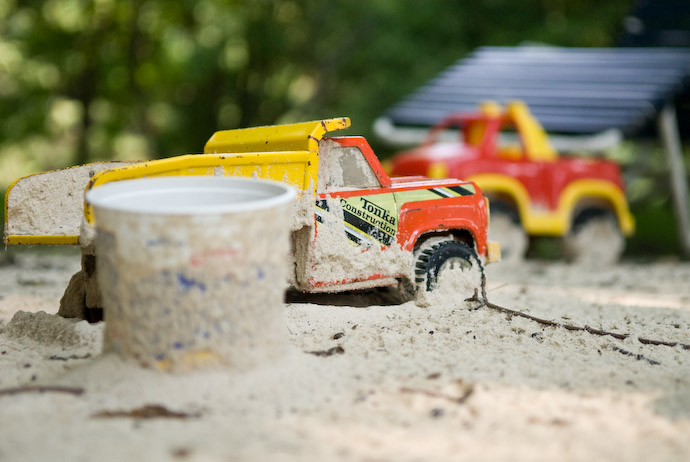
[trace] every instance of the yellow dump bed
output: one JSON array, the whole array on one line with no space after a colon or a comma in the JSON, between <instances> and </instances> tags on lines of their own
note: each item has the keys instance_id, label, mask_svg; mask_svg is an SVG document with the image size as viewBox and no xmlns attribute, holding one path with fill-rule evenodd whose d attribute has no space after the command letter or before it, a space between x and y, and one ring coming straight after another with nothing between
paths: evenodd
<instances>
[{"instance_id":1,"label":"yellow dump bed","mask_svg":"<svg viewBox=\"0 0 690 462\"><path fill-rule=\"evenodd\" d=\"M85 191L112 181L147 177L189 175L241 176L271 179L294 185L299 191L314 194L318 173L318 143L325 133L348 127L351 123L347 117L312 122L221 131L215 133L206 144L203 154L187 155L115 166L102 163L91 169L88 165L59 171L45 172L18 180L7 190L6 199L4 242L8 244L78 244L82 215L89 224L93 219L90 207L82 204Z\"/></svg>"},{"instance_id":2,"label":"yellow dump bed","mask_svg":"<svg viewBox=\"0 0 690 462\"><path fill-rule=\"evenodd\" d=\"M290 151L305 151L318 152L318 143L325 133L350 127L350 118L337 118L325 120L283 125L279 125L220 131L214 133L205 146L204 154Z\"/></svg>"}]
</instances>

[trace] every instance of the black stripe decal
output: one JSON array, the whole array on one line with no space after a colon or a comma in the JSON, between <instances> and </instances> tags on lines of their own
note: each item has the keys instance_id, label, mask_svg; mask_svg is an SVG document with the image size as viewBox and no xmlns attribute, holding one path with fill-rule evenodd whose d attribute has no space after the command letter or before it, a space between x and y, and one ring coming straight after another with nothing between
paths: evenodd
<instances>
[{"instance_id":1,"label":"black stripe decal","mask_svg":"<svg viewBox=\"0 0 690 462\"><path fill-rule=\"evenodd\" d=\"M474 193L467 189L461 186L453 186L448 188L449 189L461 195L473 195Z\"/></svg>"},{"instance_id":2,"label":"black stripe decal","mask_svg":"<svg viewBox=\"0 0 690 462\"><path fill-rule=\"evenodd\" d=\"M472 195L475 193L461 186L451 186L449 187L443 187L428 189L428 191L433 193L439 196L444 198L451 197L456 197L459 195L465 196L466 195Z\"/></svg>"},{"instance_id":3,"label":"black stripe decal","mask_svg":"<svg viewBox=\"0 0 690 462\"><path fill-rule=\"evenodd\" d=\"M315 217L316 221L320 223L324 223L324 219L323 218L322 213L330 211L329 210L328 204L326 200L317 200L315 203L316 208L315 213Z\"/></svg>"},{"instance_id":4,"label":"black stripe decal","mask_svg":"<svg viewBox=\"0 0 690 462\"><path fill-rule=\"evenodd\" d=\"M358 236L356 236L352 231L348 232L347 228L345 231L345 237L346 235L348 239L357 244L362 245L362 239Z\"/></svg>"},{"instance_id":5,"label":"black stripe decal","mask_svg":"<svg viewBox=\"0 0 690 462\"><path fill-rule=\"evenodd\" d=\"M359 245L363 244L362 243L362 239L354 234L354 233L346 229L345 228L345 233L347 238L352 241Z\"/></svg>"},{"instance_id":6,"label":"black stripe decal","mask_svg":"<svg viewBox=\"0 0 690 462\"><path fill-rule=\"evenodd\" d=\"M428 191L433 193L439 196L444 198L449 197L448 195L441 192L436 189L429 189Z\"/></svg>"},{"instance_id":7,"label":"black stripe decal","mask_svg":"<svg viewBox=\"0 0 690 462\"><path fill-rule=\"evenodd\" d=\"M353 214L347 211L343 211L344 219L347 223L385 245L390 245L394 242L394 237L377 227L370 224Z\"/></svg>"},{"instance_id":8,"label":"black stripe decal","mask_svg":"<svg viewBox=\"0 0 690 462\"><path fill-rule=\"evenodd\" d=\"M329 209L328 201L324 199L321 200L317 200L315 204L316 206L317 207L327 212L331 211Z\"/></svg>"}]
</instances>

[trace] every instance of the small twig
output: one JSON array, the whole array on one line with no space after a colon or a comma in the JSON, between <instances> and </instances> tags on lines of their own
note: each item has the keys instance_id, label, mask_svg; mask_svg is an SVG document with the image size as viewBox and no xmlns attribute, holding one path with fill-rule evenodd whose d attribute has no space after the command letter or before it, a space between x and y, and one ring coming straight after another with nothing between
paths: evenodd
<instances>
[{"instance_id":1,"label":"small twig","mask_svg":"<svg viewBox=\"0 0 690 462\"><path fill-rule=\"evenodd\" d=\"M623 340L627 335L613 333L592 328L588 326L583 327L561 323L554 321L537 317L520 311L507 308L494 304L486 299L482 300L477 297L476 295L466 300L478 302L485 306L512 316L522 317L547 326L564 328L573 331L586 331L593 334L602 335L610 335Z\"/></svg>"},{"instance_id":2,"label":"small twig","mask_svg":"<svg viewBox=\"0 0 690 462\"><path fill-rule=\"evenodd\" d=\"M616 333L592 328L586 325L585 324L584 330L592 334L600 335L604 336L608 335L623 341L625 339L630 335L626 334L620 334Z\"/></svg>"},{"instance_id":3,"label":"small twig","mask_svg":"<svg viewBox=\"0 0 690 462\"><path fill-rule=\"evenodd\" d=\"M690 345L678 342L673 342L661 341L649 339L638 337L639 341L644 344L659 345L674 347L678 345L685 350L690 350Z\"/></svg>"},{"instance_id":4,"label":"small twig","mask_svg":"<svg viewBox=\"0 0 690 462\"><path fill-rule=\"evenodd\" d=\"M4 389L0 390L0 395L11 395L23 393L32 393L30 392L39 393L51 392L72 394L76 396L80 396L86 391L82 388L75 387L57 386L46 385L44 386L26 386Z\"/></svg>"},{"instance_id":5,"label":"small twig","mask_svg":"<svg viewBox=\"0 0 690 462\"><path fill-rule=\"evenodd\" d=\"M138 418L142 419L165 418L179 419L196 418L200 417L201 414L197 413L192 414L181 412L171 411L163 406L149 404L141 407L126 411L122 410L112 411L103 411L93 414L92 417L99 418Z\"/></svg>"},{"instance_id":6,"label":"small twig","mask_svg":"<svg viewBox=\"0 0 690 462\"><path fill-rule=\"evenodd\" d=\"M420 394L431 397L436 398L444 399L452 402L457 404L461 404L465 403L474 392L474 387L469 386L466 387L464 392L461 396L457 397L441 393L430 391L429 390L415 389L404 387L399 390L403 393Z\"/></svg>"},{"instance_id":7,"label":"small twig","mask_svg":"<svg viewBox=\"0 0 690 462\"><path fill-rule=\"evenodd\" d=\"M636 354L615 346L613 346L612 349L624 355L634 357L638 360L643 360L647 362L652 365L660 365L661 363L657 361L647 358L644 356L640 354Z\"/></svg>"},{"instance_id":8,"label":"small twig","mask_svg":"<svg viewBox=\"0 0 690 462\"><path fill-rule=\"evenodd\" d=\"M533 316L523 312L503 307L490 302L486 294L486 278L483 276L481 288L482 295L480 299L477 289L474 291L474 295L466 300L480 303L485 306L512 316L522 317L547 326L563 328L567 330L576 331L585 331L591 334L603 336L610 336L622 341L626 339L631 335L617 333L593 328L586 325L584 327L561 323ZM677 342L670 342L639 337L636 339L642 344L660 345L672 347L679 346L686 350L690 350L690 345Z\"/></svg>"},{"instance_id":9,"label":"small twig","mask_svg":"<svg viewBox=\"0 0 690 462\"><path fill-rule=\"evenodd\" d=\"M74 354L69 356L64 357L62 356L52 355L47 359L51 360L54 360L65 361L73 359L86 359L91 358L91 354L87 352L87 354L81 356L75 355Z\"/></svg>"},{"instance_id":10,"label":"small twig","mask_svg":"<svg viewBox=\"0 0 690 462\"><path fill-rule=\"evenodd\" d=\"M340 346L336 346L327 350L309 351L305 352L316 356L331 356L335 354L342 354L346 351Z\"/></svg>"}]
</instances>

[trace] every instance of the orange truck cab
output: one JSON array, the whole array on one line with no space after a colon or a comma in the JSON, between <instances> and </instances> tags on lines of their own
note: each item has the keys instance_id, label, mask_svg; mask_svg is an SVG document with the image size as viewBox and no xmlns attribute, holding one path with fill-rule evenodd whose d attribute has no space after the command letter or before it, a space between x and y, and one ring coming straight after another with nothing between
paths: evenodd
<instances>
[{"instance_id":1,"label":"orange truck cab","mask_svg":"<svg viewBox=\"0 0 690 462\"><path fill-rule=\"evenodd\" d=\"M291 130L302 133L295 136L307 144L293 146L313 153L318 168L308 188L302 190L299 208L303 214L302 225L293 227L293 244L296 274L290 284L299 290L310 292L333 292L396 284L401 280L408 280L423 290L433 290L444 261L461 259L482 273L482 265L500 259L500 248L487 240L488 209L480 189L473 182L448 179L408 178L389 178L366 139L360 136L324 137L325 132L349 126L349 119L335 119L330 121L272 127L274 133L266 135L264 127L216 132L206 145L205 153L223 154L284 149L282 133ZM246 139L257 139L258 143L247 143Z\"/></svg>"}]
</instances>

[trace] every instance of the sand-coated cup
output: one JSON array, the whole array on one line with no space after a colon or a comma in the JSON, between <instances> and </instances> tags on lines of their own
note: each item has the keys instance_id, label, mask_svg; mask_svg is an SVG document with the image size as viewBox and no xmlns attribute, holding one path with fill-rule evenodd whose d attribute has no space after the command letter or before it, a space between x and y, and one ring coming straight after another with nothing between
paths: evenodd
<instances>
[{"instance_id":1,"label":"sand-coated cup","mask_svg":"<svg viewBox=\"0 0 690 462\"><path fill-rule=\"evenodd\" d=\"M283 302L288 262L291 205L296 195L291 187L276 181L232 177L178 176L117 181L95 188L87 193L86 200L93 207L96 232L97 276L103 299L105 325L104 352L115 352L149 367L178 371L215 365L242 368L247 368L278 357L287 350L287 335L283 312Z\"/></svg>"}]
</instances>

